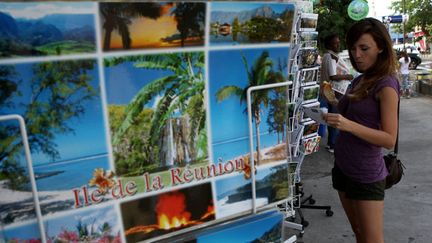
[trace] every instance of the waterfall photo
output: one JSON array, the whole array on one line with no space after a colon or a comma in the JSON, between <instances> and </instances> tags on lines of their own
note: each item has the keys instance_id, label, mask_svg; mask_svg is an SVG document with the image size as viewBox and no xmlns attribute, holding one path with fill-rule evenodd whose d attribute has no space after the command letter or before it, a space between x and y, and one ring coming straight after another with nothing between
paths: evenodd
<instances>
[{"instance_id":1,"label":"waterfall photo","mask_svg":"<svg viewBox=\"0 0 432 243\"><path fill-rule=\"evenodd\" d=\"M162 178L164 186L170 186L168 170L176 167L206 165L208 161L206 125L206 114L204 104L205 81L204 76L204 52L182 52L164 54L128 56L106 58L104 62L106 75L105 86L106 90L110 132L116 175L125 178L132 179L138 182L139 191L143 190L142 179L144 173L157 174Z\"/></svg>"}]
</instances>

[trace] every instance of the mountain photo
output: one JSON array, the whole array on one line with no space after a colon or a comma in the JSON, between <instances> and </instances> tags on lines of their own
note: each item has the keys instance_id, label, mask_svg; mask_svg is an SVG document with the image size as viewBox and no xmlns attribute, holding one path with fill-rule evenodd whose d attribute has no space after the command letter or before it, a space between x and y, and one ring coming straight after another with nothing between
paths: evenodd
<instances>
[{"instance_id":1,"label":"mountain photo","mask_svg":"<svg viewBox=\"0 0 432 243\"><path fill-rule=\"evenodd\" d=\"M95 40L95 19L93 11L94 4L90 3L59 3L49 3L0 3L0 58L59 55L85 53L94 53L96 49ZM35 8L39 9L38 14L29 14L30 11Z\"/></svg>"},{"instance_id":2,"label":"mountain photo","mask_svg":"<svg viewBox=\"0 0 432 243\"><path fill-rule=\"evenodd\" d=\"M210 25L210 45L233 45L244 44L267 43L286 43L290 42L294 16L294 5L283 3L230 3L216 2L211 4Z\"/></svg>"}]
</instances>

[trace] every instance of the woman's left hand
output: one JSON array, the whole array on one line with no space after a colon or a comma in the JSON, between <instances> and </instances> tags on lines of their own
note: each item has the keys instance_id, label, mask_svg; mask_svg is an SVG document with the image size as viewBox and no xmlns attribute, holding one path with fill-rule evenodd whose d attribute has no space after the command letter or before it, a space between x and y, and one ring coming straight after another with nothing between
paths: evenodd
<instances>
[{"instance_id":1,"label":"woman's left hand","mask_svg":"<svg viewBox=\"0 0 432 243\"><path fill-rule=\"evenodd\" d=\"M351 121L347 119L343 116L341 114L333 113L328 113L324 115L324 118L327 124L332 127L336 128L343 131L349 131L350 129Z\"/></svg>"}]
</instances>

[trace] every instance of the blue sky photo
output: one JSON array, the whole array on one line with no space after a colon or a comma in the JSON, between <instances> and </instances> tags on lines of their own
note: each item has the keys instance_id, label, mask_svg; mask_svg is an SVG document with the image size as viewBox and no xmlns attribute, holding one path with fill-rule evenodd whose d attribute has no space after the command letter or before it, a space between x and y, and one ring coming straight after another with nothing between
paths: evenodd
<instances>
[{"instance_id":1,"label":"blue sky photo","mask_svg":"<svg viewBox=\"0 0 432 243\"><path fill-rule=\"evenodd\" d=\"M251 179L247 180L244 177L243 173L241 173L241 174L233 176L221 178L217 180L216 181L216 196L218 200L222 199L228 192L232 192L237 189L244 186L244 185L249 184L251 183ZM274 168L286 170L287 168L286 164L282 164L284 165L277 167L273 167L257 168L257 173L255 176L255 180L259 182L261 180L275 171L272 171Z\"/></svg>"},{"instance_id":2,"label":"blue sky photo","mask_svg":"<svg viewBox=\"0 0 432 243\"><path fill-rule=\"evenodd\" d=\"M118 222L118 216L114 207L112 206L105 206L107 207L89 208L84 210L80 210L71 214L62 217L51 219L47 222L45 222L45 227L49 237L53 237L57 235L64 230L73 231L77 231L76 227L79 221L84 225L84 224L89 226L93 225L93 230L96 231L101 228L104 223L108 223L112 229L111 234L116 235L121 230L120 226Z\"/></svg>"},{"instance_id":3,"label":"blue sky photo","mask_svg":"<svg viewBox=\"0 0 432 243\"><path fill-rule=\"evenodd\" d=\"M173 71L157 70L153 70L134 67L134 62L124 62L115 66L105 67L105 85L107 97L107 103L110 105L125 105L129 104L134 96L146 85L162 77L173 74ZM160 97L155 97L150 102L145 105L146 108L154 108L155 103ZM162 90L159 96L161 97L165 94Z\"/></svg>"},{"instance_id":4,"label":"blue sky photo","mask_svg":"<svg viewBox=\"0 0 432 243\"><path fill-rule=\"evenodd\" d=\"M57 145L61 161L74 159L89 156L107 153L106 136L104 126L104 120L100 95L98 72L97 66L95 61L94 69L87 73L93 78L90 83L99 94L92 99L83 103L84 107L84 114L79 118L72 118L67 121L68 125L73 128L74 132L63 134L58 133L51 141ZM17 83L20 79L22 82L19 86L19 91L22 91L22 96L14 96L13 101L16 104L23 103L28 105L30 101L31 84L34 77L32 67L38 63L27 63L25 64L19 64L15 65L15 69L18 74L12 79ZM32 153L33 165L44 164L52 161L50 158L44 154L40 153ZM1 114L19 114L23 115L24 108L17 106L11 109L2 107Z\"/></svg>"},{"instance_id":5,"label":"blue sky photo","mask_svg":"<svg viewBox=\"0 0 432 243\"><path fill-rule=\"evenodd\" d=\"M265 233L274 227L282 227L283 214L279 213L275 213L271 212L271 213L258 216L251 218L246 218L230 224L224 229L219 230L215 232L211 232L207 234L203 233L203 235L197 237L197 243L209 243L232 242L253 242L254 240L259 238ZM278 236L282 238L282 235ZM276 240L281 240L279 239L273 239Z\"/></svg>"},{"instance_id":6,"label":"blue sky photo","mask_svg":"<svg viewBox=\"0 0 432 243\"><path fill-rule=\"evenodd\" d=\"M273 10L274 12L278 13L282 13L288 7L292 9L294 9L294 5L292 4L270 3L240 3L220 2L212 2L211 5L211 11L217 11L234 12L238 12L251 10L265 6L270 6Z\"/></svg>"},{"instance_id":7,"label":"blue sky photo","mask_svg":"<svg viewBox=\"0 0 432 243\"><path fill-rule=\"evenodd\" d=\"M0 7L1 11L7 13L15 18L28 19L36 19L44 17L51 14L94 14L94 3L88 2L59 2L31 3L25 2L18 3L8 2L6 3L0 3Z\"/></svg>"},{"instance_id":8,"label":"blue sky photo","mask_svg":"<svg viewBox=\"0 0 432 243\"><path fill-rule=\"evenodd\" d=\"M25 242L27 240L36 239L40 239L40 235L37 221L35 220L30 220L23 224L18 226L10 227L3 229L3 235L4 239L10 240L14 238L22 240L21 242Z\"/></svg>"},{"instance_id":9,"label":"blue sky photo","mask_svg":"<svg viewBox=\"0 0 432 243\"><path fill-rule=\"evenodd\" d=\"M72 117L66 121L67 126L71 127L73 131L67 133L55 132L54 137L50 139L59 153L60 157L58 160L54 161L47 155L37 151L32 151L32 159L36 176L40 175L36 182L39 191L65 190L86 185L92 177L95 168L103 168L108 171L110 167L108 156L108 150L103 112L103 106L100 95L98 67L95 61L93 69L86 72L91 79L89 84L96 90L97 94L92 99L82 102L84 110L80 117ZM32 68L39 63L27 63L15 65L16 76L9 78L15 82L21 81L19 88L22 96L14 95L11 101L16 105L12 108L2 107L1 114L17 114L24 115L25 110L31 101L31 85L35 78ZM25 168L28 168L23 154L19 163ZM28 182L23 188L30 190L32 186ZM40 100L44 101L47 92L43 92ZM18 126L18 122L9 122L15 126ZM25 104L21 107L19 104Z\"/></svg>"},{"instance_id":10,"label":"blue sky photo","mask_svg":"<svg viewBox=\"0 0 432 243\"><path fill-rule=\"evenodd\" d=\"M227 196L226 193L231 192L232 192L237 189L244 186L244 185L252 183L251 182L251 180L247 180L245 179L243 174L238 174L238 175L227 177L222 178L217 180L215 184L216 184L216 196L218 200L223 199L220 197Z\"/></svg>"},{"instance_id":11,"label":"blue sky photo","mask_svg":"<svg viewBox=\"0 0 432 243\"><path fill-rule=\"evenodd\" d=\"M273 61L276 71L278 59L286 60L289 54L289 47L278 47L276 48L269 48L263 49L259 48L253 49L233 50L211 51L209 55L209 97L210 109L211 129L214 161L217 161L219 157L222 157L223 161L231 159L249 152L249 140L247 112L244 111L248 108L246 102L240 103L239 98L234 96L229 97L217 103L216 96L217 91L225 86L234 85L243 88L247 87L248 83L247 71L241 57L242 52L248 63L250 69L258 57L266 50ZM264 109L261 120L260 129L261 135L268 134L268 127L266 123L267 113ZM267 144L277 144L277 137L272 136L271 138L267 138ZM263 138L263 146L266 143ZM286 69L284 75L287 76Z\"/></svg>"}]
</instances>

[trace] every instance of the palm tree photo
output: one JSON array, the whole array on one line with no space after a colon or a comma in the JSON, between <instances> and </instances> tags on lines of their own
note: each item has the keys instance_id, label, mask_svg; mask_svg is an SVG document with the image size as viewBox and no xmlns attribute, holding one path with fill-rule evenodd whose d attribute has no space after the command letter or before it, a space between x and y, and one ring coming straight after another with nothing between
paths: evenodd
<instances>
[{"instance_id":1,"label":"palm tree photo","mask_svg":"<svg viewBox=\"0 0 432 243\"><path fill-rule=\"evenodd\" d=\"M206 121L204 98L205 83L204 76L204 52L191 52L189 53L176 53L153 55L110 58L105 59L105 66L108 70L108 86L114 87L112 93L108 87L109 116L111 135L117 173L125 175L140 175L146 172L165 169L169 167L197 163L207 160L207 146ZM127 67L133 74L115 79L116 68L123 70ZM119 99L114 98L121 89L131 91L123 93ZM131 87L127 87L123 82L130 76Z\"/></svg>"},{"instance_id":2,"label":"palm tree photo","mask_svg":"<svg viewBox=\"0 0 432 243\"><path fill-rule=\"evenodd\" d=\"M237 97L241 103L246 103L247 95L247 90L251 87L285 81L282 72L273 70L273 61L268 51L263 51L260 55L254 62L253 66L250 69L246 57L242 54L242 59L248 79L246 87L241 87L234 85L228 85L223 87L216 92L216 98L218 102L221 102L227 98L233 96ZM252 95L252 116L255 123L256 146L257 156L256 161L259 166L261 158L260 151L260 130L262 107L268 108L270 100L269 94L270 90L268 89L254 91ZM248 112L246 108L244 112Z\"/></svg>"},{"instance_id":3,"label":"palm tree photo","mask_svg":"<svg viewBox=\"0 0 432 243\"><path fill-rule=\"evenodd\" d=\"M187 3L165 2L161 3L153 2L133 2L129 3L109 2L104 3L100 3L100 11L102 27L103 41L103 51L119 49L153 48L164 47L178 47L204 45L205 16L206 3Z\"/></svg>"}]
</instances>

